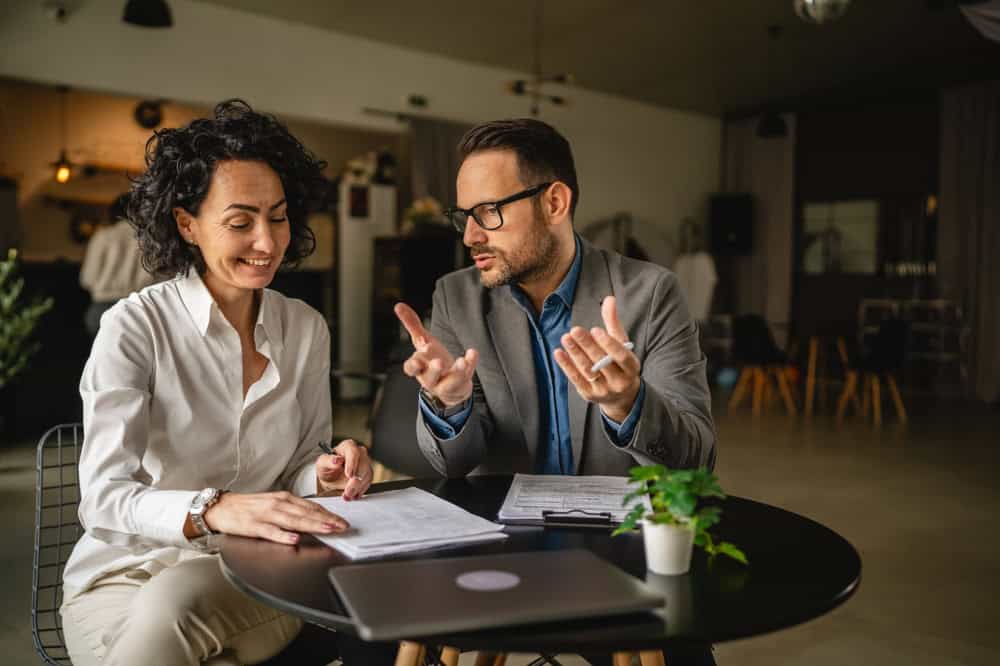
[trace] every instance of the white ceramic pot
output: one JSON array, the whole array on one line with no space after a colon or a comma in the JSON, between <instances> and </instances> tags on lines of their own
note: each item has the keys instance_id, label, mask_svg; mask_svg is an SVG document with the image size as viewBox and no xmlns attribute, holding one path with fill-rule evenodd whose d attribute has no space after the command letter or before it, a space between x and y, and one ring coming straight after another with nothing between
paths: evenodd
<instances>
[{"instance_id":1,"label":"white ceramic pot","mask_svg":"<svg viewBox=\"0 0 1000 666\"><path fill-rule=\"evenodd\" d=\"M673 525L654 523L643 518L642 523L643 538L645 550L647 569L657 574L670 575L684 574L689 570L694 542L694 534L693 530Z\"/></svg>"}]
</instances>

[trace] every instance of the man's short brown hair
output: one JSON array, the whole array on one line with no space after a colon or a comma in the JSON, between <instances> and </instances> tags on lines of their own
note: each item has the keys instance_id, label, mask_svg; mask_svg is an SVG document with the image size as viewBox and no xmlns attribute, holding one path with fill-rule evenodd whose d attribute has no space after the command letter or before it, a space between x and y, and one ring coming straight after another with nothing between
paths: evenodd
<instances>
[{"instance_id":1,"label":"man's short brown hair","mask_svg":"<svg viewBox=\"0 0 1000 666\"><path fill-rule=\"evenodd\" d=\"M561 181L571 189L570 216L574 215L580 195L574 161L569 143L561 134L548 124L533 118L516 119L492 121L475 126L465 134L458 145L458 152L461 163L472 153L488 150L511 150L516 154L520 178L526 187L549 181Z\"/></svg>"}]
</instances>

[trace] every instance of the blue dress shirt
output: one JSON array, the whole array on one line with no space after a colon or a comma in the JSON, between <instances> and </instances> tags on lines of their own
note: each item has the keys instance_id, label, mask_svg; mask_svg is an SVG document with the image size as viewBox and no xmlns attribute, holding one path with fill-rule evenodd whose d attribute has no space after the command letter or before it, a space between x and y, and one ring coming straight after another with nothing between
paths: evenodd
<instances>
[{"instance_id":1,"label":"blue dress shirt","mask_svg":"<svg viewBox=\"0 0 1000 666\"><path fill-rule=\"evenodd\" d=\"M539 439L536 460L536 473L549 474L572 474L574 469L568 408L568 379L554 360L553 352L561 346L561 337L570 331L572 308L582 262L579 240L577 238L575 258L567 274L555 291L545 299L541 313L537 317L529 297L516 284L506 287L510 294L525 313L530 324L534 364L539 403ZM472 409L471 399L464 410L445 419L439 418L421 397L420 407L430 428L439 439L452 439L464 425ZM626 420L620 424L602 414L605 426L612 440L620 446L626 446L631 439L641 411L645 388L643 381L635 402Z\"/></svg>"}]
</instances>

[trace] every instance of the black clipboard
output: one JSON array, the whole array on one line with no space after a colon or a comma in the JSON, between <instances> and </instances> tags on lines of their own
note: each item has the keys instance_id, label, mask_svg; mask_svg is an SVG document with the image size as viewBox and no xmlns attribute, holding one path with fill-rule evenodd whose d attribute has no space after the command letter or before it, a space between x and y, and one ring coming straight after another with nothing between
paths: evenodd
<instances>
[{"instance_id":1,"label":"black clipboard","mask_svg":"<svg viewBox=\"0 0 1000 666\"><path fill-rule=\"evenodd\" d=\"M581 509L571 509L565 511L543 510L542 515L542 525L546 527L585 527L610 529L616 525L610 512L594 512Z\"/></svg>"}]
</instances>

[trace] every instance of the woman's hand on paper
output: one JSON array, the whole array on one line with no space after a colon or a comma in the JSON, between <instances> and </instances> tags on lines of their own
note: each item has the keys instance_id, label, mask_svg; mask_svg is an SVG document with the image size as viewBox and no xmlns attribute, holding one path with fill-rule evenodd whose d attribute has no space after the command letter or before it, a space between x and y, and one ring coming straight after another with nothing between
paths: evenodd
<instances>
[{"instance_id":1,"label":"woman's hand on paper","mask_svg":"<svg viewBox=\"0 0 1000 666\"><path fill-rule=\"evenodd\" d=\"M473 389L473 377L478 359L478 352L473 349L468 349L462 357L454 358L440 341L433 337L424 327L415 311L404 303L397 303L394 309L396 315L409 334L416 351L407 359L403 366L404 373L416 379L424 390L435 396L449 407L463 403L471 397Z\"/></svg>"},{"instance_id":2,"label":"woman's hand on paper","mask_svg":"<svg viewBox=\"0 0 1000 666\"><path fill-rule=\"evenodd\" d=\"M204 515L204 522L214 532L260 538L284 544L298 544L300 533L323 534L334 534L346 530L349 526L347 521L314 502L300 498L286 491L247 494L226 492Z\"/></svg>"}]
</instances>

